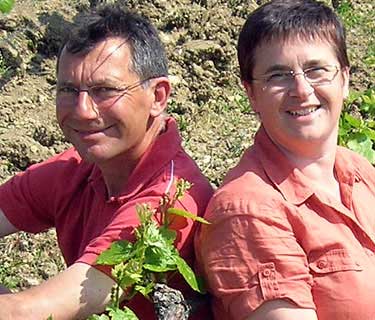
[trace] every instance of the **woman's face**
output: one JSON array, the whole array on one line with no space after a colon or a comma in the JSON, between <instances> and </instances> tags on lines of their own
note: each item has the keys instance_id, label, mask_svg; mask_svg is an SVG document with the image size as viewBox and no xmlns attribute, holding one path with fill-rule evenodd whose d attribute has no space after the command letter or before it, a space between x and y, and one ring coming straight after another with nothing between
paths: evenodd
<instances>
[{"instance_id":1,"label":"woman's face","mask_svg":"<svg viewBox=\"0 0 375 320\"><path fill-rule=\"evenodd\" d=\"M282 86L276 86L266 81L257 81L245 84L246 90L253 108L259 115L261 121L271 139L277 144L291 152L296 152L305 148L319 147L328 142L336 144L339 118L344 99L348 94L349 72L348 68L341 68L333 48L329 43L318 39L312 40L293 39L288 41L276 40L263 44L255 50L255 63L252 75L254 79L263 78L269 79L269 75L276 75L288 73L291 71L295 74L288 85ZM325 66L329 66L338 73L332 72L332 82L321 84L310 84L306 79L303 72L311 68L321 68Z\"/></svg>"}]
</instances>

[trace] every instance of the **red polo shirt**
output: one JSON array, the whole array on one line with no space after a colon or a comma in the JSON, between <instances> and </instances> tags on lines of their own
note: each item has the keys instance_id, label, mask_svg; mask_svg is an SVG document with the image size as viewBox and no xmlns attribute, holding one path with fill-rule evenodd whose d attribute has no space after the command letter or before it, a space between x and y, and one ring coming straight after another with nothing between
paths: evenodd
<instances>
[{"instance_id":1,"label":"red polo shirt","mask_svg":"<svg viewBox=\"0 0 375 320\"><path fill-rule=\"evenodd\" d=\"M30 167L24 172L19 174L0 187L0 206L8 219L17 229L29 232L36 233L51 227L56 227L59 246L68 266L76 262L81 262L93 265L101 252L110 246L113 241L121 239L133 240L133 228L139 224L135 209L136 204L147 203L153 208L157 208L162 195L169 190L173 193L175 189L174 180L183 178L194 185L176 206L202 216L213 190L194 162L183 150L175 121L170 117L166 124L167 130L159 136L142 157L130 177L125 190L120 196L108 199L105 185L101 172L97 166L87 163L81 159L76 150L72 148L44 162ZM194 259L193 244L193 233L197 225L190 220L183 219L182 223L179 223L177 247L183 257L192 265ZM142 298L131 302L130 306L141 319L154 319L150 303Z\"/></svg>"},{"instance_id":2,"label":"red polo shirt","mask_svg":"<svg viewBox=\"0 0 375 320\"><path fill-rule=\"evenodd\" d=\"M227 176L223 185L209 203L206 216L214 224L202 227L196 241L196 252L199 265L206 277L213 299L215 319L236 320L246 320L263 302L275 299L287 299L302 308L312 308L316 310L319 320L343 319L348 320L375 320L375 306L374 302L375 282L375 170L365 159L346 149L338 147L334 168L339 181L342 203L314 186L298 169L294 168L261 128L256 136L254 145L245 153L240 162Z\"/></svg>"}]
</instances>

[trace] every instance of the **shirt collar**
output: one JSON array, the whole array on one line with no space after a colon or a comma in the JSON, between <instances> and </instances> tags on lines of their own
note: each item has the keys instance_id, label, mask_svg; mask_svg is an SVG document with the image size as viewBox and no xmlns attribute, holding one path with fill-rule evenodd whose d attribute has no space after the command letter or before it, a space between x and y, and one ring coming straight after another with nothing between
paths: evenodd
<instances>
[{"instance_id":1,"label":"shirt collar","mask_svg":"<svg viewBox=\"0 0 375 320\"><path fill-rule=\"evenodd\" d=\"M363 178L361 173L361 169L363 160L359 155L345 148L338 146L335 161L335 169L337 177L340 182L352 185L356 182L359 182Z\"/></svg>"},{"instance_id":2,"label":"shirt collar","mask_svg":"<svg viewBox=\"0 0 375 320\"><path fill-rule=\"evenodd\" d=\"M311 186L310 180L298 169L291 165L284 153L277 147L269 137L262 125L255 137L255 151L268 177L286 200L296 205L300 204L307 200L314 192ZM334 167L340 184L344 183L350 185L361 179L357 163L358 156L342 147L337 147Z\"/></svg>"},{"instance_id":3,"label":"shirt collar","mask_svg":"<svg viewBox=\"0 0 375 320\"><path fill-rule=\"evenodd\" d=\"M255 144L254 142L255 151L268 177L287 201L297 205L302 203L314 193L310 187L308 179L304 176L300 170L292 166L285 155L282 152L271 140L262 125L255 137Z\"/></svg>"}]
</instances>

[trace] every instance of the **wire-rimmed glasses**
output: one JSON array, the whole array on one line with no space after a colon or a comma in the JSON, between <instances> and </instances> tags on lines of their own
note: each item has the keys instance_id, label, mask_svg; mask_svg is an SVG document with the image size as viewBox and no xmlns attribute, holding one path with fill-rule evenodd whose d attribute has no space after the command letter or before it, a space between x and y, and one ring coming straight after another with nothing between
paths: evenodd
<instances>
[{"instance_id":1,"label":"wire-rimmed glasses","mask_svg":"<svg viewBox=\"0 0 375 320\"><path fill-rule=\"evenodd\" d=\"M325 65L323 66L318 66L310 67L305 69L301 72L294 72L293 70L283 71L274 71L261 76L257 78L254 78L250 81L257 82L261 82L265 83L268 88L278 88L287 89L291 87L294 82L294 78L299 75L303 75L306 81L312 86L317 86L330 84L334 80L338 73L340 69L337 65Z\"/></svg>"},{"instance_id":2,"label":"wire-rimmed glasses","mask_svg":"<svg viewBox=\"0 0 375 320\"><path fill-rule=\"evenodd\" d=\"M120 98L125 95L132 90L143 84L150 79L144 79L136 82L130 85L122 87L117 87L105 85L104 84L96 85L83 89L78 88L71 85L58 85L56 91L56 104L59 106L73 106L77 104L78 99L80 92L87 92L92 101L100 108L106 108L110 106L114 103Z\"/></svg>"}]
</instances>

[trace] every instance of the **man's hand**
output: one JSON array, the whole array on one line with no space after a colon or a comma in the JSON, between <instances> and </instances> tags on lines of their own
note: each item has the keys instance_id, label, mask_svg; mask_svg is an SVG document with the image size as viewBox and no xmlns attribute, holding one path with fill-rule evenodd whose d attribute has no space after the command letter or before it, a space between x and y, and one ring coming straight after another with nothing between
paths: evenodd
<instances>
[{"instance_id":1,"label":"man's hand","mask_svg":"<svg viewBox=\"0 0 375 320\"><path fill-rule=\"evenodd\" d=\"M47 319L51 314L54 320L60 320L85 319L91 314L103 312L110 299L110 294L114 281L109 277L100 271L88 265L81 263L76 263L61 273L38 286L32 288L19 293L11 294L0 294L0 320L16 320L21 319L36 320Z\"/></svg>"}]
</instances>

